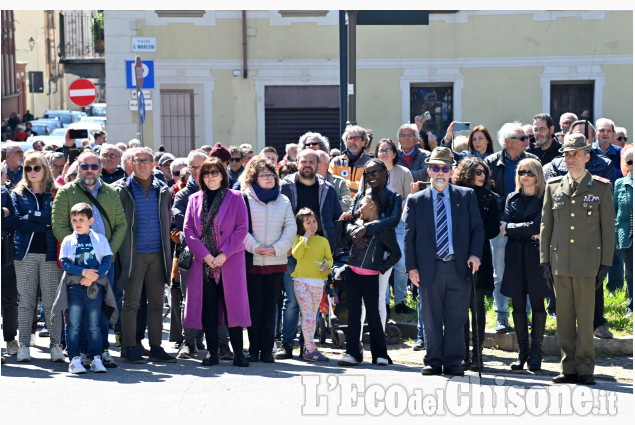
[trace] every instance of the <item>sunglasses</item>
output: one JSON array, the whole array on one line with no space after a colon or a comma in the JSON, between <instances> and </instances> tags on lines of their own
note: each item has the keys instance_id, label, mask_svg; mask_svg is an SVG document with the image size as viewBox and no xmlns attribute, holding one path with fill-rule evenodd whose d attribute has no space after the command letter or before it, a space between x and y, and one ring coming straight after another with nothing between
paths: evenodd
<instances>
[{"instance_id":1,"label":"sunglasses","mask_svg":"<svg viewBox=\"0 0 635 425\"><path fill-rule=\"evenodd\" d=\"M633 164L633 160L631 159L632 160L628 160L627 159L626 164L630 166L631 165Z\"/></svg>"},{"instance_id":2,"label":"sunglasses","mask_svg":"<svg viewBox=\"0 0 635 425\"><path fill-rule=\"evenodd\" d=\"M80 169L84 171L86 171L90 169L94 171L96 171L99 169L100 165L98 164L79 164Z\"/></svg>"},{"instance_id":3,"label":"sunglasses","mask_svg":"<svg viewBox=\"0 0 635 425\"><path fill-rule=\"evenodd\" d=\"M431 167L433 172L440 172L447 173L452 169L449 167L443 167L437 166L433 166Z\"/></svg>"},{"instance_id":4,"label":"sunglasses","mask_svg":"<svg viewBox=\"0 0 635 425\"><path fill-rule=\"evenodd\" d=\"M208 176L216 177L220 175L220 171L216 169L208 171L207 171L202 174L204 178L205 177L210 177Z\"/></svg>"},{"instance_id":5,"label":"sunglasses","mask_svg":"<svg viewBox=\"0 0 635 425\"><path fill-rule=\"evenodd\" d=\"M173 177L179 177L181 172L180 171L176 171L172 173Z\"/></svg>"},{"instance_id":6,"label":"sunglasses","mask_svg":"<svg viewBox=\"0 0 635 425\"><path fill-rule=\"evenodd\" d=\"M305 147L319 146L320 144L316 142L309 142L311 143L306 143Z\"/></svg>"},{"instance_id":7,"label":"sunglasses","mask_svg":"<svg viewBox=\"0 0 635 425\"><path fill-rule=\"evenodd\" d=\"M362 136L351 136L346 139L349 141L360 141L362 140Z\"/></svg>"},{"instance_id":8,"label":"sunglasses","mask_svg":"<svg viewBox=\"0 0 635 425\"><path fill-rule=\"evenodd\" d=\"M280 177L286 176L290 174L290 172L286 171L280 171Z\"/></svg>"},{"instance_id":9,"label":"sunglasses","mask_svg":"<svg viewBox=\"0 0 635 425\"><path fill-rule=\"evenodd\" d=\"M475 175L480 176L484 175L485 174L486 174L485 170L479 169L475 169L474 171Z\"/></svg>"},{"instance_id":10,"label":"sunglasses","mask_svg":"<svg viewBox=\"0 0 635 425\"><path fill-rule=\"evenodd\" d=\"M625 135L624 137L620 136L616 138L617 140L621 142L622 141L626 141L624 142L628 141L628 139Z\"/></svg>"},{"instance_id":11,"label":"sunglasses","mask_svg":"<svg viewBox=\"0 0 635 425\"><path fill-rule=\"evenodd\" d=\"M38 172L39 172L42 170L42 166L38 165L33 167L29 166L25 166L24 169L26 173L29 173L33 171Z\"/></svg>"},{"instance_id":12,"label":"sunglasses","mask_svg":"<svg viewBox=\"0 0 635 425\"><path fill-rule=\"evenodd\" d=\"M234 162L238 163L242 161L242 158L230 158L229 162L230 160L230 162Z\"/></svg>"},{"instance_id":13,"label":"sunglasses","mask_svg":"<svg viewBox=\"0 0 635 425\"><path fill-rule=\"evenodd\" d=\"M520 176L524 176L526 175L530 177L534 177L536 176L533 171L529 170L518 170L518 175Z\"/></svg>"},{"instance_id":14,"label":"sunglasses","mask_svg":"<svg viewBox=\"0 0 635 425\"><path fill-rule=\"evenodd\" d=\"M510 139L521 140L519 141L524 141L528 139L528 137L524 136L520 137L510 137Z\"/></svg>"},{"instance_id":15,"label":"sunglasses","mask_svg":"<svg viewBox=\"0 0 635 425\"><path fill-rule=\"evenodd\" d=\"M379 170L375 170L371 171L364 171L363 174L365 178L373 177L377 177L381 171Z\"/></svg>"}]
</instances>

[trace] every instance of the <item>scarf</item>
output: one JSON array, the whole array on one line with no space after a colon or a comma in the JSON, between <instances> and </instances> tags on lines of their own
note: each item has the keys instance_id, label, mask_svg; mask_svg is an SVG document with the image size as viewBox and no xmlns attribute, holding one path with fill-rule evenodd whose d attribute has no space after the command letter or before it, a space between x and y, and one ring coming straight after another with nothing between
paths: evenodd
<instances>
[{"instance_id":1,"label":"scarf","mask_svg":"<svg viewBox=\"0 0 635 425\"><path fill-rule=\"evenodd\" d=\"M277 185L272 189L265 189L261 188L256 182L252 183L252 187L258 199L262 202L266 204L277 199L280 193L280 189Z\"/></svg>"},{"instance_id":2,"label":"scarf","mask_svg":"<svg viewBox=\"0 0 635 425\"><path fill-rule=\"evenodd\" d=\"M218 254L219 239L218 224L218 211L227 191L226 188L221 187L214 196L214 191L206 189L203 197L202 214L202 233L201 240L212 256L216 257ZM217 267L212 268L205 262L203 263L204 271L204 275L215 280L217 284L220 282L221 273L221 269ZM210 199L213 195L213 198L210 204Z\"/></svg>"}]
</instances>

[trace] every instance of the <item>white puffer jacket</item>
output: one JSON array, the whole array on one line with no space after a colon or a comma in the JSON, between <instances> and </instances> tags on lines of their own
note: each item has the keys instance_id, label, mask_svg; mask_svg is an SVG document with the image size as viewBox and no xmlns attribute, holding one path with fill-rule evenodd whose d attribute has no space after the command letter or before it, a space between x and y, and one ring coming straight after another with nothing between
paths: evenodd
<instances>
[{"instance_id":1,"label":"white puffer jacket","mask_svg":"<svg viewBox=\"0 0 635 425\"><path fill-rule=\"evenodd\" d=\"M253 233L247 233L244 242L246 250L254 254L253 266L262 266L287 264L287 253L291 249L296 236L297 229L291 203L285 195L280 194L276 200L265 204L259 200L254 190L249 186L243 192L247 194L253 229ZM262 256L254 252L258 246L275 247L275 256Z\"/></svg>"}]
</instances>

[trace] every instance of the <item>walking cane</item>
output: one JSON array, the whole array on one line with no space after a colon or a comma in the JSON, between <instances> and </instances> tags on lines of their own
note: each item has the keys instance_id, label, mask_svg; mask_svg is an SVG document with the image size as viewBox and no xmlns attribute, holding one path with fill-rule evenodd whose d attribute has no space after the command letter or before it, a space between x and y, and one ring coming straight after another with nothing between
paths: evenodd
<instances>
[{"instance_id":1,"label":"walking cane","mask_svg":"<svg viewBox=\"0 0 635 425\"><path fill-rule=\"evenodd\" d=\"M481 347L482 341L480 341L479 325L478 316L478 308L476 296L476 277L474 273L471 274L473 291L472 290L473 296L474 304L472 312L475 318L476 329L477 351L477 356L478 364L480 365L478 369L478 374L480 380L481 378L481 372L483 368L483 363L482 358Z\"/></svg>"}]
</instances>

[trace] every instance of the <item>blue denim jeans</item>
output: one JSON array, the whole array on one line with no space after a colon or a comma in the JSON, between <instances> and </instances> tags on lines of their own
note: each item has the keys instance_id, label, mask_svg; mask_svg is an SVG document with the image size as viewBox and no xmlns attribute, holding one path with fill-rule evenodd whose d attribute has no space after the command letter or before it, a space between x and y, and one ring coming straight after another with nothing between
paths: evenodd
<instances>
[{"instance_id":1,"label":"blue denim jeans","mask_svg":"<svg viewBox=\"0 0 635 425\"><path fill-rule=\"evenodd\" d=\"M417 332L417 339L420 340L424 341L424 326L422 310L421 301L421 288L419 287L418 295L417 308L418 315Z\"/></svg>"},{"instance_id":2,"label":"blue denim jeans","mask_svg":"<svg viewBox=\"0 0 635 425\"><path fill-rule=\"evenodd\" d=\"M501 294L500 290L505 267L505 249L508 237L499 235L490 240L494 273L494 283L495 287L493 292L494 302L494 309L497 314L497 319L509 319L509 313L508 306L509 298Z\"/></svg>"},{"instance_id":3,"label":"blue denim jeans","mask_svg":"<svg viewBox=\"0 0 635 425\"><path fill-rule=\"evenodd\" d=\"M395 305L405 302L405 297L407 293L407 287L408 277L405 266L404 243L404 224L401 220L395 230L396 236L402 255L398 263L393 266L393 271L392 273L394 281L393 288L393 293L395 301ZM386 302L388 305L390 298L390 285L388 285L386 292Z\"/></svg>"},{"instance_id":4,"label":"blue denim jeans","mask_svg":"<svg viewBox=\"0 0 635 425\"><path fill-rule=\"evenodd\" d=\"M99 285L97 285L99 291L95 299L91 299L87 297L87 287L80 284L74 284L67 287L69 304L66 317L67 321L66 332L67 351L70 359L80 354L80 327L85 327L88 340L87 354L89 358L100 355L102 351L101 332L100 321L104 315L101 308L103 300L103 288Z\"/></svg>"},{"instance_id":5,"label":"blue denim jeans","mask_svg":"<svg viewBox=\"0 0 635 425\"><path fill-rule=\"evenodd\" d=\"M288 270L284 273L283 278L285 293L282 311L283 318L282 327L282 343L293 346L295 337L297 332L297 327L299 319L299 305L295 296L293 279L291 275L294 271L297 264L296 260L292 255L288 259Z\"/></svg>"}]
</instances>

